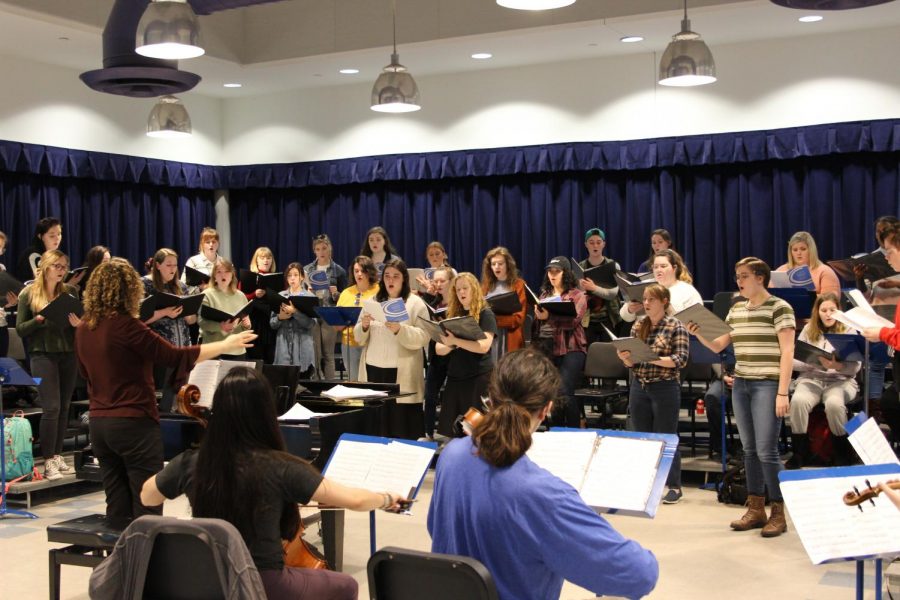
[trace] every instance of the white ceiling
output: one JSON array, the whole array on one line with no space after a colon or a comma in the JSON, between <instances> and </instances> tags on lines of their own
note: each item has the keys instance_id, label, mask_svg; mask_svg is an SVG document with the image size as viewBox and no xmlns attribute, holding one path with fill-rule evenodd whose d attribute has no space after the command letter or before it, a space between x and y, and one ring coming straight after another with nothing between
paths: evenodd
<instances>
[{"instance_id":1,"label":"white ceiling","mask_svg":"<svg viewBox=\"0 0 900 600\"><path fill-rule=\"evenodd\" d=\"M483 8L484 14L470 10L470 15L448 14L443 24L434 14L418 12L408 1L398 3L398 43L401 62L416 76L501 68L638 53L661 52L680 26L679 0L578 1L579 12L566 15L561 11L523 14L494 6L493 0L454 0ZM285 21L286 11L302 11L312 0L292 0L283 3L257 6L200 18L204 36L209 42L211 55L180 62L180 68L203 76L203 80L193 92L216 97L232 97L274 93L288 90L374 81L381 68L389 62L390 40L389 3L385 0L318 0L334 9L330 17L307 21L304 28ZM101 33L111 0L1 0L0 5L0 54L84 71L101 67ZM768 1L698 0L688 3L693 30L701 34L714 52L717 45L746 41L895 26L900 25L900 1L853 11L823 12L824 21L807 25L796 20L805 12L778 7ZM367 2L365 10L354 16L344 7L355 2ZM641 35L646 40L631 45L618 42L623 35ZM492 52L493 59L478 61L469 58L473 52ZM359 75L341 75L338 70L350 67L360 69ZM241 89L222 88L225 82L241 82ZM427 0L437 12L446 0ZM411 16L403 16L404 5L410 7ZM371 11L382 4L386 14ZM448 36L473 31L481 33Z\"/></svg>"}]
</instances>

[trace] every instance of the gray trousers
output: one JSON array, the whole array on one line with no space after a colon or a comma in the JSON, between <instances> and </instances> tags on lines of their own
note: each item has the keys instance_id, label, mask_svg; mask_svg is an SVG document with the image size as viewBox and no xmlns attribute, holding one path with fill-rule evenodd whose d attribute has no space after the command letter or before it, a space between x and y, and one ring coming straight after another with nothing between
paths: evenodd
<instances>
[{"instance_id":1,"label":"gray trousers","mask_svg":"<svg viewBox=\"0 0 900 600\"><path fill-rule=\"evenodd\" d=\"M846 404L856 398L858 391L857 382L852 378L843 381L827 382L820 379L808 377L800 377L790 401L790 417L791 431L796 434L806 434L808 428L809 414L819 402L823 402L830 432L838 436L847 435L845 425L847 421L847 415Z\"/></svg>"},{"instance_id":2,"label":"gray trousers","mask_svg":"<svg viewBox=\"0 0 900 600\"><path fill-rule=\"evenodd\" d=\"M39 432L42 457L46 459L61 454L68 421L69 408L76 381L77 369L76 356L74 352L65 352L61 353L32 353L30 361L32 376L41 380L38 386L40 404L42 411Z\"/></svg>"}]
</instances>

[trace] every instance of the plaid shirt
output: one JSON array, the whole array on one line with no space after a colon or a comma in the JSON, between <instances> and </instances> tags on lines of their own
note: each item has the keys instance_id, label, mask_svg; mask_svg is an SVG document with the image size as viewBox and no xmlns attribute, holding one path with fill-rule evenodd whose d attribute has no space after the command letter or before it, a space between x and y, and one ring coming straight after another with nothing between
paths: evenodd
<instances>
[{"instance_id":1,"label":"plaid shirt","mask_svg":"<svg viewBox=\"0 0 900 600\"><path fill-rule=\"evenodd\" d=\"M644 362L635 364L632 369L633 375L642 383L650 383L665 380L678 380L680 376L679 370L687 364L689 349L689 335L681 322L673 317L667 316L650 329L646 342L650 348L662 358L670 357L677 367L668 368ZM643 319L639 319L632 327L631 335L637 337Z\"/></svg>"}]
</instances>

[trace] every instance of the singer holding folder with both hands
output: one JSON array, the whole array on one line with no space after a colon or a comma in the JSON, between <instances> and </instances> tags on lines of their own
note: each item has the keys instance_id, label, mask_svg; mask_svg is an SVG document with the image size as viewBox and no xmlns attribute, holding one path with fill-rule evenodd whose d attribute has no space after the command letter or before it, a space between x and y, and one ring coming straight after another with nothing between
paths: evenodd
<instances>
[{"instance_id":1,"label":"singer holding folder with both hands","mask_svg":"<svg viewBox=\"0 0 900 600\"><path fill-rule=\"evenodd\" d=\"M631 360L629 351L617 351L617 355L633 374L629 396L629 411L632 430L654 433L677 433L681 399L680 384L680 370L687 364L689 349L689 335L679 320L666 314L670 304L669 290L659 284L653 284L644 289L643 306L646 315L632 326L631 335L642 340L659 356L658 361L635 363ZM680 459L680 451L676 450L666 483L669 489L662 501L666 504L675 504L682 499Z\"/></svg>"},{"instance_id":2,"label":"singer holding folder with both hands","mask_svg":"<svg viewBox=\"0 0 900 600\"><path fill-rule=\"evenodd\" d=\"M204 290L203 305L231 314L236 313L249 303L244 294L237 290L237 274L235 268L231 262L223 257L218 257L215 261L212 277L211 285ZM252 328L249 317L245 315L239 319L219 321L204 319L202 308L199 323L201 334L201 343L205 344L222 340L231 334L249 330ZM238 353L221 357L226 358L235 357L242 360L247 353L244 349L240 348Z\"/></svg>"}]
</instances>

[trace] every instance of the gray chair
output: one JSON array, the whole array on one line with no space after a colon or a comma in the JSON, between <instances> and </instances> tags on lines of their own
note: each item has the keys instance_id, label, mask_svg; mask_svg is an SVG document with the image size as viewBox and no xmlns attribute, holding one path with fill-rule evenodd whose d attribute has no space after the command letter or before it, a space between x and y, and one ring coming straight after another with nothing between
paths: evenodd
<instances>
[{"instance_id":1,"label":"gray chair","mask_svg":"<svg viewBox=\"0 0 900 600\"><path fill-rule=\"evenodd\" d=\"M614 346L608 342L594 342L589 347L585 363L584 374L588 379L590 387L575 389L574 396L581 406L582 414L585 415L584 404L591 404L602 416L601 425L610 425L610 419L612 415L621 413L616 409L615 402L628 397L628 382L630 375L629 371L618 357ZM620 385L619 381L624 381L624 385Z\"/></svg>"},{"instance_id":2,"label":"gray chair","mask_svg":"<svg viewBox=\"0 0 900 600\"><path fill-rule=\"evenodd\" d=\"M386 546L371 556L367 565L369 596L370 600L419 600L425 596L430 600L500 600L491 575L479 561L469 557L424 552Z\"/></svg>"},{"instance_id":3,"label":"gray chair","mask_svg":"<svg viewBox=\"0 0 900 600\"><path fill-rule=\"evenodd\" d=\"M8 327L9 345L7 356L21 362L26 360L26 355L24 345L22 340L14 327Z\"/></svg>"}]
</instances>

